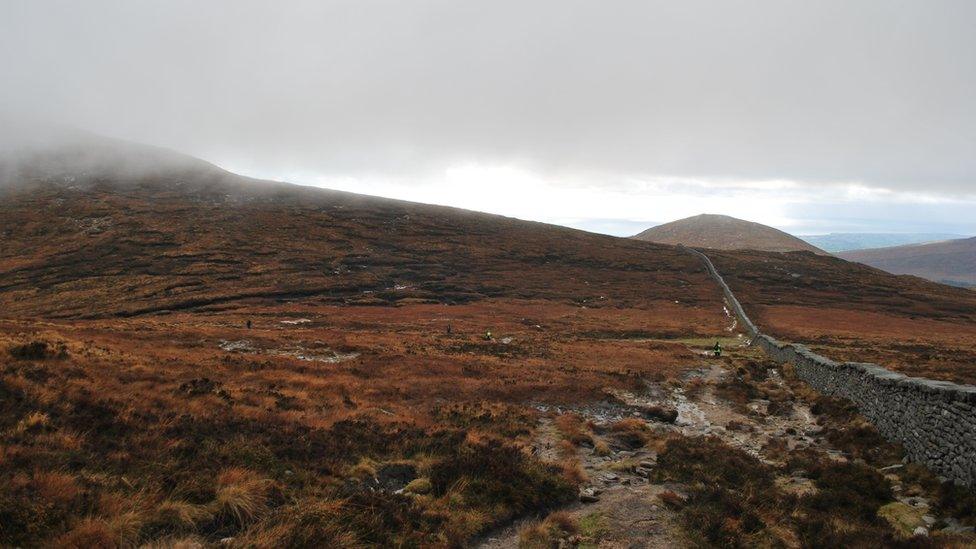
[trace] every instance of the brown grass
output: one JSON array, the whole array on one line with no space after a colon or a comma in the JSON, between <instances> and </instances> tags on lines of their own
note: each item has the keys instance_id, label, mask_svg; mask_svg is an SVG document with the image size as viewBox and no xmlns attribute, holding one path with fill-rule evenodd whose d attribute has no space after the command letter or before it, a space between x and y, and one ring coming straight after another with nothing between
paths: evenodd
<instances>
[{"instance_id":1,"label":"brown grass","mask_svg":"<svg viewBox=\"0 0 976 549\"><path fill-rule=\"evenodd\" d=\"M591 429L578 414L572 413L563 413L556 416L554 423L557 429L561 435L566 441L575 446L583 444L593 445L593 434Z\"/></svg>"},{"instance_id":2,"label":"brown grass","mask_svg":"<svg viewBox=\"0 0 976 549\"><path fill-rule=\"evenodd\" d=\"M579 531L579 525L575 517L567 512L553 512L543 520L523 528L519 532L519 549L548 549L561 546L559 542L566 543L566 539Z\"/></svg>"},{"instance_id":3,"label":"brown grass","mask_svg":"<svg viewBox=\"0 0 976 549\"><path fill-rule=\"evenodd\" d=\"M578 405L599 400L606 390L640 390L648 380L680 379L698 360L679 339L720 336L727 325L720 294L696 258L673 248L453 210L281 187L256 188L224 175L183 178L127 182L122 193L114 181L88 182L71 191L44 183L0 200L3 240L0 280L0 546L84 546L214 544L229 536L248 546L462 546L480 533L518 517L536 515L574 500L582 477L574 466L544 463L527 452L539 415L536 405ZM789 269L824 269L826 258L790 259L744 254L728 278L748 309L786 305L819 309L832 300L851 310L930 319L941 335L918 342L964 350L973 316L971 302L954 294L831 267L820 277L828 287L797 290ZM638 422L623 422L604 433L569 418L563 426L569 444L665 445ZM386 463L418 463L418 477L430 480L426 495L376 488L373 477ZM752 541L750 512L767 522L764 509L748 500L735 522L718 528ZM723 509L733 488L719 476L724 492L701 497L710 509ZM871 290L859 303L836 289ZM113 221L97 232L78 228L107 217ZM932 368L951 363L935 355L923 363ZM932 350L904 348L905 358ZM825 329L824 337L848 337Z\"/></svg>"}]
</instances>

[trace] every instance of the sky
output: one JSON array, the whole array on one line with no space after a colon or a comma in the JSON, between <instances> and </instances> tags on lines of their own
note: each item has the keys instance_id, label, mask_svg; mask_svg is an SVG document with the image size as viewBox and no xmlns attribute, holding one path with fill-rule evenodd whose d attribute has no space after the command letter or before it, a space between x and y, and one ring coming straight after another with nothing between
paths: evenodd
<instances>
[{"instance_id":1,"label":"sky","mask_svg":"<svg viewBox=\"0 0 976 549\"><path fill-rule=\"evenodd\" d=\"M976 235L976 3L969 0L669 1L492 0L208 1L0 0L0 113L65 124L112 136L177 149L246 175L468 208L622 235L634 234L650 225L701 213L721 213L768 224L799 234L830 232L948 232Z\"/></svg>"}]
</instances>

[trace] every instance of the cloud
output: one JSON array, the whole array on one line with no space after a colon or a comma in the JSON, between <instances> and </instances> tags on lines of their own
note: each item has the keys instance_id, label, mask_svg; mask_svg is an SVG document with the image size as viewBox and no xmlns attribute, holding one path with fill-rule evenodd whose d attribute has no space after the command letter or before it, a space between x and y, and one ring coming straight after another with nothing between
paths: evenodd
<instances>
[{"instance_id":1,"label":"cloud","mask_svg":"<svg viewBox=\"0 0 976 549\"><path fill-rule=\"evenodd\" d=\"M967 0L904 1L629 1L589 2L570 0L464 2L421 0L151 2L14 0L0 7L0 109L48 118L116 136L172 147L251 171L301 170L331 175L428 174L463 164L514 166L564 179L581 174L667 176L713 180L789 180L813 186L840 182L905 191L972 194L976 160L976 33L971 32L976 4Z\"/></svg>"}]
</instances>

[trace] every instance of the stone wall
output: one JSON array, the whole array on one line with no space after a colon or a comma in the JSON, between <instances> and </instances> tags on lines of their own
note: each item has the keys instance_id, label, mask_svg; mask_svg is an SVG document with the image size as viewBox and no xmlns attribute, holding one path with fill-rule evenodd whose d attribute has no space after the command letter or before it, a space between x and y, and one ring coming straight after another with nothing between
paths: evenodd
<instances>
[{"instance_id":1,"label":"stone wall","mask_svg":"<svg viewBox=\"0 0 976 549\"><path fill-rule=\"evenodd\" d=\"M911 460L924 464L935 472L960 484L976 488L976 386L911 377L888 370L875 364L851 362L836 362L813 352L803 345L780 342L758 331L708 258L700 252L685 247L690 252L700 257L725 294L727 300L758 346L777 363L792 363L798 377L820 393L850 399L886 439L902 444Z\"/></svg>"},{"instance_id":2,"label":"stone wall","mask_svg":"<svg viewBox=\"0 0 976 549\"><path fill-rule=\"evenodd\" d=\"M707 256L699 251L679 245L680 248L700 258L703 262L707 270L723 291L726 301L732 309L741 324L750 337L754 338L760 333L758 329L749 318L741 305Z\"/></svg>"}]
</instances>

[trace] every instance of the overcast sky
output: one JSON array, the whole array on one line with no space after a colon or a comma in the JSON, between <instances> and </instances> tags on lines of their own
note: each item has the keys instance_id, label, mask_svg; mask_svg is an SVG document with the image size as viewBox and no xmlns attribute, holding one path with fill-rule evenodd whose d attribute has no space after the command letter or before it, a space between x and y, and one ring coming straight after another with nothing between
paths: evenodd
<instances>
[{"instance_id":1,"label":"overcast sky","mask_svg":"<svg viewBox=\"0 0 976 549\"><path fill-rule=\"evenodd\" d=\"M408 1L89 1L0 0L0 110L22 116L41 117L115 136L179 149L245 174L429 202L442 203L627 235L647 225L703 212L727 213L801 233L832 231L942 231L976 234L976 6L972 0L710 1Z\"/></svg>"}]
</instances>

